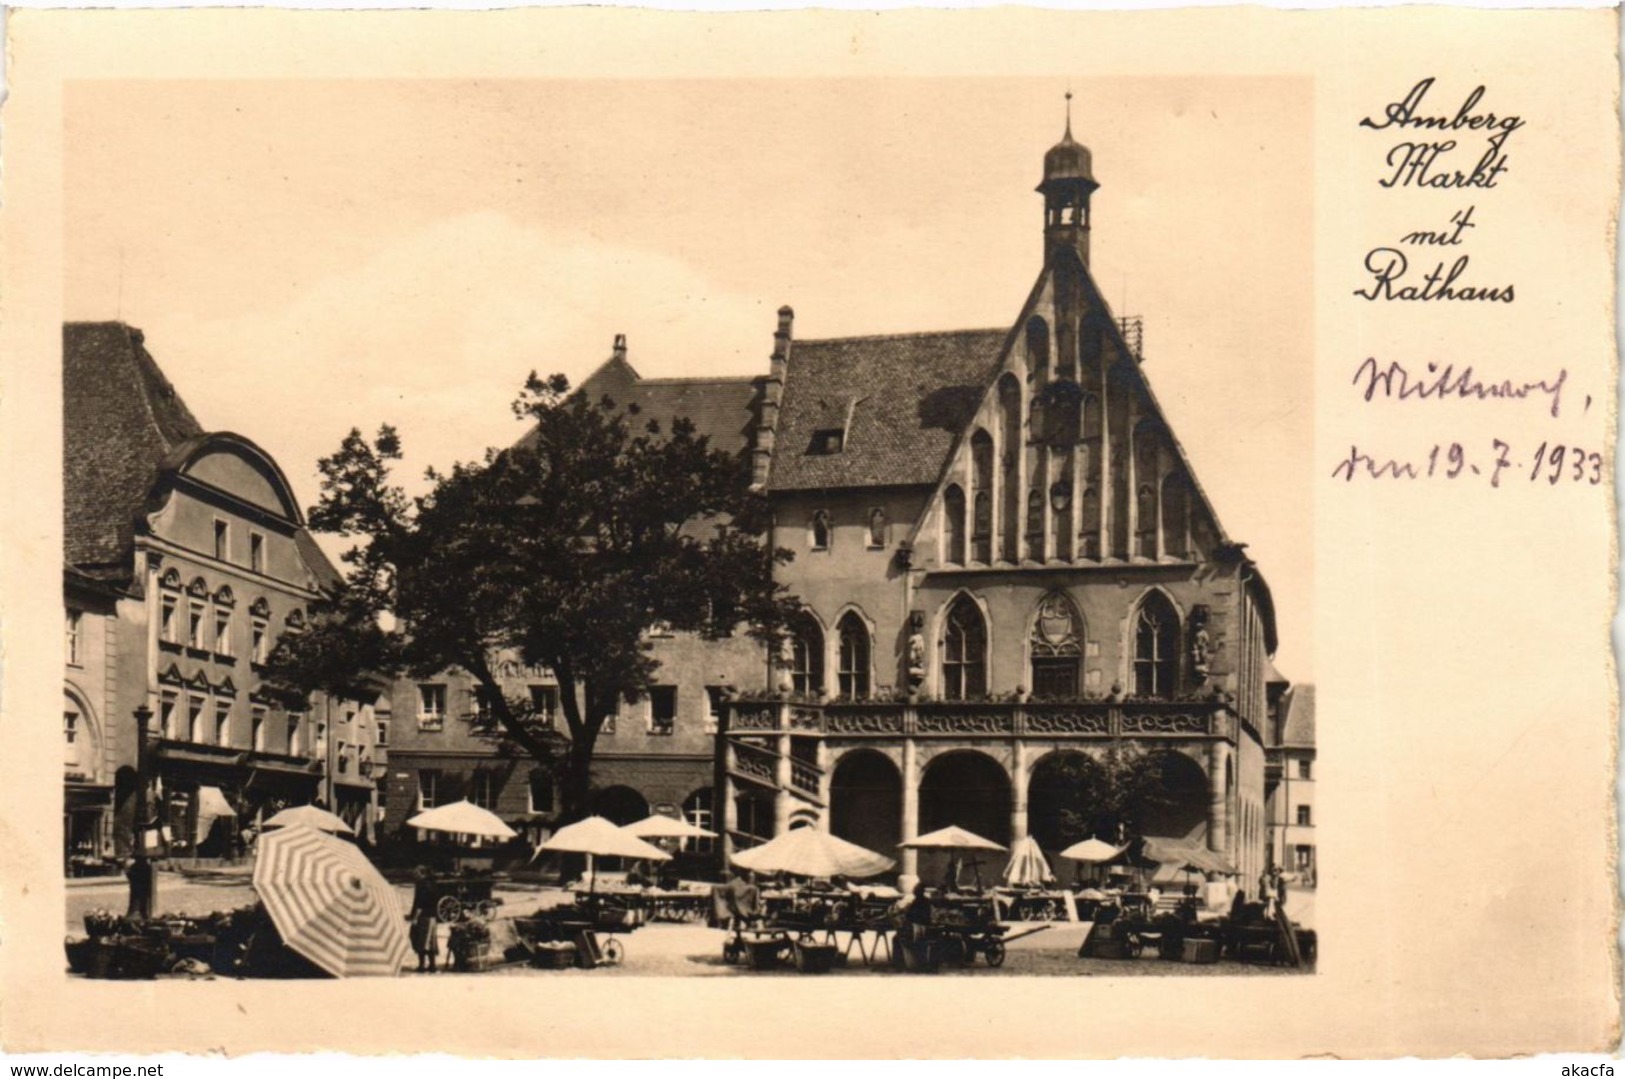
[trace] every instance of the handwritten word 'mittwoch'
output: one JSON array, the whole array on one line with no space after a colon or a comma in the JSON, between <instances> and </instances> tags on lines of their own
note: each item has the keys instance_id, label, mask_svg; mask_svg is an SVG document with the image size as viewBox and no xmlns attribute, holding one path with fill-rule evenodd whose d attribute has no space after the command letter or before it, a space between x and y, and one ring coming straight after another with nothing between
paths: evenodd
<instances>
[{"instance_id":1,"label":"handwritten word 'mittwoch'","mask_svg":"<svg viewBox=\"0 0 1625 1079\"><path fill-rule=\"evenodd\" d=\"M1458 372L1452 363L1441 368L1433 362L1426 364L1427 376L1416 378L1398 361L1391 361L1385 368L1374 358L1368 358L1359 365L1352 381L1355 386L1365 383L1364 400L1368 402L1380 392L1383 396L1400 400L1449 398L1473 400L1500 399L1523 399L1535 394L1545 394L1550 400L1549 414L1556 419L1560 413L1562 393L1567 377L1566 368L1560 368L1555 377L1520 383L1509 379L1487 382L1476 376L1471 364Z\"/></svg>"}]
</instances>

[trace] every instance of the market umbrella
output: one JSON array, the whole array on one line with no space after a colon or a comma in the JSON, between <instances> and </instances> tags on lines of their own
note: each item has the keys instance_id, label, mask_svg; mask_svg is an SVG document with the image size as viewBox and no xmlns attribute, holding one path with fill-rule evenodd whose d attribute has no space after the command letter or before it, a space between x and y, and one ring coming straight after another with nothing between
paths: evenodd
<instances>
[{"instance_id":1,"label":"market umbrella","mask_svg":"<svg viewBox=\"0 0 1625 1079\"><path fill-rule=\"evenodd\" d=\"M537 847L537 854L544 850L586 854L590 856L615 856L637 859L670 860L669 854L601 816L592 816L561 829ZM590 870L589 895L595 891L596 869L589 856Z\"/></svg>"},{"instance_id":2,"label":"market umbrella","mask_svg":"<svg viewBox=\"0 0 1625 1079\"><path fill-rule=\"evenodd\" d=\"M957 889L962 857L958 852L968 850L983 850L1004 851L1005 847L958 826L949 825L900 844L902 848L924 850L942 850L952 852L949 864L949 882ZM972 858L971 863L975 871L977 886L981 888L980 865L979 860Z\"/></svg>"},{"instance_id":3,"label":"market umbrella","mask_svg":"<svg viewBox=\"0 0 1625 1079\"><path fill-rule=\"evenodd\" d=\"M1013 845L1011 857L1003 872L1003 881L1010 886L1052 884L1056 879L1036 839L1029 835L1024 836Z\"/></svg>"},{"instance_id":4,"label":"market umbrella","mask_svg":"<svg viewBox=\"0 0 1625 1079\"><path fill-rule=\"evenodd\" d=\"M295 824L265 834L260 841L252 882L286 946L336 977L399 974L411 953L396 892L356 846L307 825Z\"/></svg>"},{"instance_id":5,"label":"market umbrella","mask_svg":"<svg viewBox=\"0 0 1625 1079\"><path fill-rule=\"evenodd\" d=\"M1060 852L1061 857L1088 863L1100 864L1112 861L1122 855L1127 848L1126 846L1116 846L1092 837L1068 847Z\"/></svg>"},{"instance_id":6,"label":"market umbrella","mask_svg":"<svg viewBox=\"0 0 1625 1079\"><path fill-rule=\"evenodd\" d=\"M324 809L313 805L304 805L282 809L264 822L263 828L268 829L301 825L311 827L324 832L346 835L354 835L353 829L339 817Z\"/></svg>"},{"instance_id":7,"label":"market umbrella","mask_svg":"<svg viewBox=\"0 0 1625 1079\"><path fill-rule=\"evenodd\" d=\"M440 832L462 834L501 839L514 838L518 834L493 813L465 799L421 812L406 821L407 826Z\"/></svg>"},{"instance_id":8,"label":"market umbrella","mask_svg":"<svg viewBox=\"0 0 1625 1079\"><path fill-rule=\"evenodd\" d=\"M662 838L715 838L717 834L683 820L659 814L652 814L651 816L623 827L623 831L643 839Z\"/></svg>"},{"instance_id":9,"label":"market umbrella","mask_svg":"<svg viewBox=\"0 0 1625 1079\"><path fill-rule=\"evenodd\" d=\"M735 865L758 872L783 872L812 877L844 876L861 878L885 872L895 865L894 860L812 827L803 827L788 831L759 846L731 855Z\"/></svg>"}]
</instances>

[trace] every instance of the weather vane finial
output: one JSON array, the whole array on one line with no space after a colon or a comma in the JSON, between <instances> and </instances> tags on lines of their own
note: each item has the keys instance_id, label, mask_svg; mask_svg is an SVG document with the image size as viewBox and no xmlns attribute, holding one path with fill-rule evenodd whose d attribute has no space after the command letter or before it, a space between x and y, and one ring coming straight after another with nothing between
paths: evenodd
<instances>
[{"instance_id":1,"label":"weather vane finial","mask_svg":"<svg viewBox=\"0 0 1625 1079\"><path fill-rule=\"evenodd\" d=\"M1066 103L1065 107L1066 115L1066 134L1069 138L1071 134L1070 125L1070 105L1073 95L1069 87L1064 95Z\"/></svg>"}]
</instances>

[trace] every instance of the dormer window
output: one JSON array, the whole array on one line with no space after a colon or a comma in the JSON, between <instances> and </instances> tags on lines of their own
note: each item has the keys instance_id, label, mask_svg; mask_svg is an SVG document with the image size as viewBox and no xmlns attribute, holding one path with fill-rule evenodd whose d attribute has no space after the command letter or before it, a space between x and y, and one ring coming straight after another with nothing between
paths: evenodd
<instances>
[{"instance_id":1,"label":"dormer window","mask_svg":"<svg viewBox=\"0 0 1625 1079\"><path fill-rule=\"evenodd\" d=\"M809 455L833 455L840 454L844 447L844 429L840 428L817 429L813 435L808 451Z\"/></svg>"}]
</instances>

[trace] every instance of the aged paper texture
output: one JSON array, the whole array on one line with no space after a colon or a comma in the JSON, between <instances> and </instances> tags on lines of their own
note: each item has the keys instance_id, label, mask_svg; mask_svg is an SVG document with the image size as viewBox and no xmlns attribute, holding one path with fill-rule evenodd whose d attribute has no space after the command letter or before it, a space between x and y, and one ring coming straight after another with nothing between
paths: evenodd
<instances>
[{"instance_id":1,"label":"aged paper texture","mask_svg":"<svg viewBox=\"0 0 1625 1079\"><path fill-rule=\"evenodd\" d=\"M268 11L15 12L8 41L0 442L11 510L3 546L5 807L0 809L0 1042L9 1050L444 1053L486 1057L1503 1056L1615 1045L1614 222L1619 167L1615 10L1177 10L708 14L591 10L388 13ZM475 458L518 437L506 407L529 370L582 380L619 335L645 379L764 377L788 304L805 369L839 342L989 327L989 362L1025 355L1029 382L1052 340L1026 301L1064 308L1053 245L1081 244L1118 378L1157 396L997 459L964 426L942 436L941 457L903 521L890 501L864 518L874 549L908 534L912 597L871 619L915 690L889 723L849 729L807 712L819 732L874 736L909 788L898 835L957 822L929 790L934 759L1003 735L987 819L1005 842L1039 826L1035 760L1071 737L1212 739L1195 757L1190 816L1167 833L1193 837L1250 888L1269 863L1290 869L1319 953L1311 972L1237 966L1212 977L1120 977L1075 957L1018 950L996 974L760 976L684 955L638 974L661 925L630 936L622 970L280 982L234 978L116 982L65 974L61 937L93 894L64 871L122 849L111 777L99 786L80 742L130 718L76 705L74 649L83 643L71 616L67 806L60 765L64 323L127 324L205 428L255 440L306 507L349 426L398 423L411 473ZM859 458L863 410L908 380L873 371L875 385L829 384L797 404L792 346L778 463L789 453ZM1194 602L1175 586L1134 613L1057 602L1001 637L1004 598L1040 579L1064 592L1063 562L1088 562L1089 589L1118 593L1201 558L1238 568ZM1263 686L1299 686L1314 710L1310 758L1270 756ZM811 480L779 509L807 516L802 565L830 546ZM389 783L427 725L397 709ZM829 605L831 681L861 677ZM891 438L935 406L924 393L884 422ZM1093 161L1044 158L1066 127ZM754 830L734 797L712 820L741 836ZM1072 340L1057 332L1055 376L1072 383ZM1086 703L1043 714L1034 684ZM1313 778L1313 805L1265 786ZM926 706L986 696L986 713Z\"/></svg>"}]
</instances>

